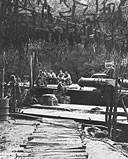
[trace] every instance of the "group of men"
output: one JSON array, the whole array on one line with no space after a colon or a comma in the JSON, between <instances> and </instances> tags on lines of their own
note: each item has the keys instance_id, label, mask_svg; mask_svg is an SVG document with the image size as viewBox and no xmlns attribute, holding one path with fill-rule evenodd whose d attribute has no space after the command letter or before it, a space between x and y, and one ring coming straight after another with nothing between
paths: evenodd
<instances>
[{"instance_id":1,"label":"group of men","mask_svg":"<svg viewBox=\"0 0 128 159\"><path fill-rule=\"evenodd\" d=\"M57 76L53 70L50 70L49 72L46 70L42 71L41 69L39 72L39 74L36 81L36 85L39 86L46 86L48 84L56 84L61 83L59 82L66 84L64 85L68 85L72 84L71 75L67 72L69 71L62 72L64 71L60 70L58 75Z\"/></svg>"}]
</instances>

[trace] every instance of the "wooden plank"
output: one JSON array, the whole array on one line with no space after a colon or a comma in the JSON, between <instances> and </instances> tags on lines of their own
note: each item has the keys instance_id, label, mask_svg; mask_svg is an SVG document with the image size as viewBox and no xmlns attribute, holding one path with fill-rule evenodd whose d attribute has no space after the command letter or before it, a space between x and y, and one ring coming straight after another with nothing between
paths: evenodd
<instances>
[{"instance_id":1,"label":"wooden plank","mask_svg":"<svg viewBox=\"0 0 128 159\"><path fill-rule=\"evenodd\" d=\"M14 125L14 129L18 132L18 138L20 139L22 138L24 142L24 137L26 138L25 143L18 140L19 145L16 142L16 147L14 148L9 149L5 152L1 152L0 157L1 158L8 158L12 159L19 158L25 159L29 158L33 159L37 158L54 159L58 158L65 159L84 159L86 154L85 148L82 147L82 143L78 131L76 131L78 123L72 120L71 120L51 119L47 118L43 119L44 123L43 122L38 125L33 133L27 132L27 137L32 138L28 140L27 140L26 136L19 136L22 134L23 135L24 130L23 127L27 127L29 124L33 130L34 128L32 125L33 121L26 122L21 120L19 121L18 119L17 123L22 124L23 122L27 124L20 128L20 132L23 131L21 134L18 130L19 125ZM21 144L21 143L26 145L26 147L20 147L19 144ZM57 126L57 124L61 124L59 125Z\"/></svg>"},{"instance_id":2,"label":"wooden plank","mask_svg":"<svg viewBox=\"0 0 128 159\"><path fill-rule=\"evenodd\" d=\"M85 148L82 147L82 145L81 141L79 137L78 131L76 131L77 127L77 122L70 120L52 119L44 119L44 122L46 123L41 123L36 132L33 134L34 139L27 143L30 145L34 146L33 153L37 158L56 159L56 158L67 159L84 159L86 154ZM53 124L62 124L62 127L55 125ZM40 136L41 136L41 138L37 138ZM47 124L47 123L51 123L52 124ZM65 127L68 126L69 126L69 128ZM76 129L72 129L72 127L74 128ZM35 134L36 136L35 138L34 136ZM43 137L45 138L42 138Z\"/></svg>"},{"instance_id":3,"label":"wooden plank","mask_svg":"<svg viewBox=\"0 0 128 159\"><path fill-rule=\"evenodd\" d=\"M41 117L53 117L62 118L76 120L81 120L79 119L84 120L99 121L104 122L105 120L105 116L102 114L94 114L88 113L76 112L62 111L52 110L36 109L32 108L30 109L26 109L22 110L23 113L33 115L37 115ZM118 115L118 120L126 120L126 117L119 117Z\"/></svg>"},{"instance_id":4,"label":"wooden plank","mask_svg":"<svg viewBox=\"0 0 128 159\"><path fill-rule=\"evenodd\" d=\"M65 111L63 110L72 111L79 111L90 112L92 109L99 108L99 112L103 112L103 114L106 110L106 106L96 106L86 105L72 104L60 104L57 106L47 106L39 104L35 104L31 106L32 108L43 109L52 109L61 110ZM125 112L124 111L123 108L119 107L118 107L117 111L121 113ZM128 112L128 107L127 110Z\"/></svg>"}]
</instances>

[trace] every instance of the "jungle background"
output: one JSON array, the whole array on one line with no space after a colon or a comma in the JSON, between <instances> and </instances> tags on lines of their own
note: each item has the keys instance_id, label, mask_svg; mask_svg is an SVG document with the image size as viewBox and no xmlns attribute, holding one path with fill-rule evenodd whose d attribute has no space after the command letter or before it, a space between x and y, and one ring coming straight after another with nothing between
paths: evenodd
<instances>
[{"instance_id":1,"label":"jungle background","mask_svg":"<svg viewBox=\"0 0 128 159\"><path fill-rule=\"evenodd\" d=\"M40 69L54 70L55 73L58 73L60 69L69 71L75 83L81 76L90 77L92 73L104 71L106 61L113 62L116 60L122 68L126 71L127 63L128 37L127 15L128 5L127 0L83 0L79 1L73 0L6 0L0 0L0 69L0 81L2 84L2 76L3 66L5 63L5 82L8 82L10 75L15 73L17 75L22 79L25 74L30 75L30 56L32 54L35 78ZM3 59L3 54L5 55Z\"/></svg>"}]
</instances>

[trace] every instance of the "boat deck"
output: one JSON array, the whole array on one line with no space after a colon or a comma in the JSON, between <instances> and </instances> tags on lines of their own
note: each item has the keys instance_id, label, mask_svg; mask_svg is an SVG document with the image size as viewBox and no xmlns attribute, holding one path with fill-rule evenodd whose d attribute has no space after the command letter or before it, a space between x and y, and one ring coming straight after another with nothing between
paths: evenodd
<instances>
[{"instance_id":1,"label":"boat deck","mask_svg":"<svg viewBox=\"0 0 128 159\"><path fill-rule=\"evenodd\" d=\"M106 107L104 106L96 106L84 105L66 104L60 104L57 106L46 106L38 104L34 104L36 105L32 105L31 108L23 109L22 108L22 113L29 115L33 115L41 117L57 118L64 119L70 119L74 120L85 121L88 123L92 122L97 123L105 123L105 115ZM123 108L118 108L117 113L118 111L118 118L117 116L118 123L124 124L128 124L127 118L124 112Z\"/></svg>"}]
</instances>

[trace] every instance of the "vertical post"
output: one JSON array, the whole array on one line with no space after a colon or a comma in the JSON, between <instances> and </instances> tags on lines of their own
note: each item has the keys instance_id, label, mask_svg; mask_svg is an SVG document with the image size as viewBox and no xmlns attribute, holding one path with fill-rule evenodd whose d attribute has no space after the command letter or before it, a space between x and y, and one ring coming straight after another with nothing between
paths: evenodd
<instances>
[{"instance_id":1,"label":"vertical post","mask_svg":"<svg viewBox=\"0 0 128 159\"><path fill-rule=\"evenodd\" d=\"M107 2L103 1L103 11L105 14L105 9L106 3Z\"/></svg>"},{"instance_id":2,"label":"vertical post","mask_svg":"<svg viewBox=\"0 0 128 159\"><path fill-rule=\"evenodd\" d=\"M115 72L116 80L114 91L114 99L113 97L114 101L113 104L114 108L113 121L113 127L112 138L115 142L116 138L116 134L117 124L117 113L118 99L118 68L116 63L116 67L115 70L116 68Z\"/></svg>"},{"instance_id":3,"label":"vertical post","mask_svg":"<svg viewBox=\"0 0 128 159\"><path fill-rule=\"evenodd\" d=\"M104 96L106 100L106 111L105 120L108 127L108 131L111 138L111 134L112 122L112 117L113 103L113 91L114 87L112 85L108 85L106 86L105 86L104 90L105 88L105 92Z\"/></svg>"},{"instance_id":4,"label":"vertical post","mask_svg":"<svg viewBox=\"0 0 128 159\"><path fill-rule=\"evenodd\" d=\"M98 0L96 0L96 13L98 13L98 11L99 5Z\"/></svg>"},{"instance_id":5,"label":"vertical post","mask_svg":"<svg viewBox=\"0 0 128 159\"><path fill-rule=\"evenodd\" d=\"M30 89L34 88L33 87L33 56L31 52L30 54Z\"/></svg>"},{"instance_id":6,"label":"vertical post","mask_svg":"<svg viewBox=\"0 0 128 159\"><path fill-rule=\"evenodd\" d=\"M5 50L3 53L3 66L2 79L2 99L4 99L4 87L5 75Z\"/></svg>"},{"instance_id":7,"label":"vertical post","mask_svg":"<svg viewBox=\"0 0 128 159\"><path fill-rule=\"evenodd\" d=\"M72 20L74 20L75 11L76 7L76 3L75 0L73 0L72 11Z\"/></svg>"},{"instance_id":8,"label":"vertical post","mask_svg":"<svg viewBox=\"0 0 128 159\"><path fill-rule=\"evenodd\" d=\"M33 88L34 86L34 82L36 78L36 65L37 53L37 49L35 47L35 52L33 54L33 62L34 60L33 69Z\"/></svg>"}]
</instances>

